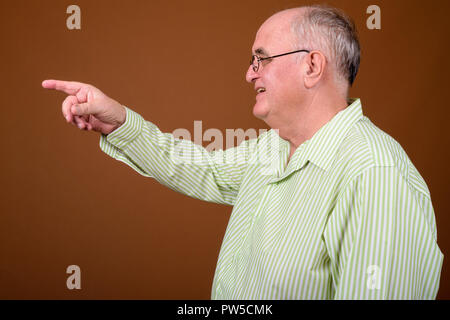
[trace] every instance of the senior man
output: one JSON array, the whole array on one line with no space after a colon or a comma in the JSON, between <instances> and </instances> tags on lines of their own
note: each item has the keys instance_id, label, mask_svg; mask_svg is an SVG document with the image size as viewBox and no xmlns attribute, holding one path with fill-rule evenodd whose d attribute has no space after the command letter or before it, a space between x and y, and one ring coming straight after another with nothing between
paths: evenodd
<instances>
[{"instance_id":1,"label":"senior man","mask_svg":"<svg viewBox=\"0 0 450 320\"><path fill-rule=\"evenodd\" d=\"M170 134L161 132L157 126L104 94L93 86L76 82L49 80L42 82L45 88L61 90L69 95L63 103L62 110L66 120L83 129L101 132L100 144L102 150L113 158L124 162L144 176L150 177L175 190L195 198L234 206L220 251L212 288L212 299L435 299L438 290L443 256L436 242L437 237L434 211L426 184L401 147L395 140L372 124L363 114L360 99L348 100L348 90L357 75L360 58L360 48L354 24L343 12L329 7L311 6L281 11L269 18L259 29L252 49L253 57L245 78L257 90L253 114L273 128L255 139L246 140L237 147L211 152L189 141L176 139ZM275 145L268 158L260 157L261 151Z\"/></svg>"}]
</instances>

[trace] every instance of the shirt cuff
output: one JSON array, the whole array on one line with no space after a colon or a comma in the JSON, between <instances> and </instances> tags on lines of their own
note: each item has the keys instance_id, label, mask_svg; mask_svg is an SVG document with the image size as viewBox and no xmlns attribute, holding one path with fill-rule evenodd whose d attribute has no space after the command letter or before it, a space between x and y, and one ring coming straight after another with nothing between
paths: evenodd
<instances>
[{"instance_id":1,"label":"shirt cuff","mask_svg":"<svg viewBox=\"0 0 450 320\"><path fill-rule=\"evenodd\" d=\"M145 124L145 120L140 115L133 111L125 107L126 111L126 120L124 124L109 134L101 134L100 141L100 146L101 150L107 154L112 158L119 159L123 154L122 150L129 144L139 136Z\"/></svg>"},{"instance_id":2,"label":"shirt cuff","mask_svg":"<svg viewBox=\"0 0 450 320\"><path fill-rule=\"evenodd\" d=\"M116 147L120 149L124 149L127 145L134 141L141 133L142 129L144 125L144 119L137 113L126 107L125 106L126 114L126 119L125 123L111 133L107 135L102 135L102 138L104 138L110 143Z\"/></svg>"}]
</instances>

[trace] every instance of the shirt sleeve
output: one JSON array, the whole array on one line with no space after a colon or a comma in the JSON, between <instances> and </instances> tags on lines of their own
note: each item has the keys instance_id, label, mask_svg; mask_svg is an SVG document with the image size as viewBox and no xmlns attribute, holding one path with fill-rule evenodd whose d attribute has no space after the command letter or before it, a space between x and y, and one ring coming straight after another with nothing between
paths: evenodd
<instances>
[{"instance_id":1,"label":"shirt sleeve","mask_svg":"<svg viewBox=\"0 0 450 320\"><path fill-rule=\"evenodd\" d=\"M329 253L332 272L331 286L334 299L435 299L439 288L440 275L443 261L443 256L436 242L436 228L431 200L429 194L415 188L410 179L404 178L395 167L374 167L364 172L351 182L338 199L324 233L325 242Z\"/></svg>"},{"instance_id":2,"label":"shirt sleeve","mask_svg":"<svg viewBox=\"0 0 450 320\"><path fill-rule=\"evenodd\" d=\"M209 152L204 148L188 140L177 139L171 134L161 132L156 125L143 119L140 115L126 107L126 122L120 127L108 135L102 135L100 139L100 148L107 154L117 160L124 162L140 174L144 176L153 178L162 184L176 191L191 197L211 202L233 205L240 187L241 182L246 170L250 151L256 139L246 140L237 147L228 149Z\"/></svg>"}]
</instances>

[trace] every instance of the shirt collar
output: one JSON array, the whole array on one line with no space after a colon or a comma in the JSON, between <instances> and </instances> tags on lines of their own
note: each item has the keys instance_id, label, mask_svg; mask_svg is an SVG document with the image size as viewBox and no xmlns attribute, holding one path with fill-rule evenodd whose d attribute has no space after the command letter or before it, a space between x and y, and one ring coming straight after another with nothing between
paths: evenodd
<instances>
[{"instance_id":1,"label":"shirt collar","mask_svg":"<svg viewBox=\"0 0 450 320\"><path fill-rule=\"evenodd\" d=\"M284 173L280 172L279 178L282 179L306 165L308 161L313 163L322 169L326 171L331 167L334 157L341 143L349 129L359 120L363 117L362 108L360 99L350 99L348 107L338 113L327 123L323 126L314 134L312 138L306 141L300 145L292 156ZM289 155L289 143L285 142L287 149L285 154ZM281 161L287 162L287 156L284 160L283 156Z\"/></svg>"}]
</instances>

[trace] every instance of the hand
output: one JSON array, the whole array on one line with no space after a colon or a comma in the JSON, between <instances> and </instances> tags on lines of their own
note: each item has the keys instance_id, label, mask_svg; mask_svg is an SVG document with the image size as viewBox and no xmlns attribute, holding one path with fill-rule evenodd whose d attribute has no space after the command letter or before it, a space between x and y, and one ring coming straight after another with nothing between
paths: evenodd
<instances>
[{"instance_id":1,"label":"hand","mask_svg":"<svg viewBox=\"0 0 450 320\"><path fill-rule=\"evenodd\" d=\"M67 122L77 125L79 129L96 131L105 134L109 134L122 125L126 119L126 111L124 106L107 96L98 89L88 84L56 80L46 80L42 82L42 86L47 89L53 89L67 93L68 95L62 104L62 112Z\"/></svg>"}]
</instances>

